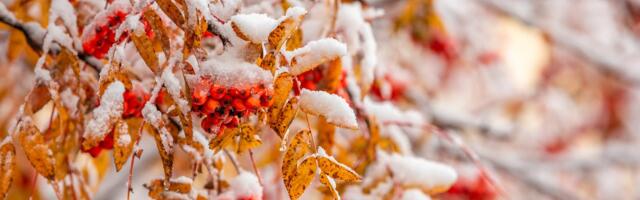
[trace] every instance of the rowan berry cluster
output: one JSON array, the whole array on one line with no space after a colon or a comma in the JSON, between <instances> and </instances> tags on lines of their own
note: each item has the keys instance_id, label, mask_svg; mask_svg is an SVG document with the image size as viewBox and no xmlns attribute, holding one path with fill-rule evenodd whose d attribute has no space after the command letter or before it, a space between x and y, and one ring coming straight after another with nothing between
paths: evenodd
<instances>
[{"instance_id":1,"label":"rowan berry cluster","mask_svg":"<svg viewBox=\"0 0 640 200\"><path fill-rule=\"evenodd\" d=\"M265 108L271 106L273 93L271 89L261 84L252 86L238 87L226 87L219 84L215 84L209 77L202 77L197 84L193 87L192 94L192 110L205 118L201 121L201 126L206 132L220 134L227 128L234 128L238 126L241 120L255 113L261 108Z\"/></svg>"},{"instance_id":2,"label":"rowan berry cluster","mask_svg":"<svg viewBox=\"0 0 640 200\"><path fill-rule=\"evenodd\" d=\"M127 119L135 117L141 117L141 112L145 104L150 98L150 94L142 90L131 90L127 89L123 94L124 101L123 104L123 111L122 118ZM87 152L92 155L90 156L96 157L100 154L102 150L109 150L113 149L114 143L114 130L112 129L110 133L105 136L102 141L98 145L91 148L87 150L82 151Z\"/></svg>"},{"instance_id":3,"label":"rowan berry cluster","mask_svg":"<svg viewBox=\"0 0 640 200\"><path fill-rule=\"evenodd\" d=\"M116 31L123 22L125 21L126 17L130 13L125 9L116 9L107 14L106 20L101 23L95 24L91 30L83 30L88 32L89 37L83 38L82 45L84 52L93 56L100 59L104 57L114 43L124 41L125 37L126 39L128 34L129 33L125 32L118 38L116 38ZM153 38L153 30L148 21L141 17L141 21L144 26L144 29L148 37Z\"/></svg>"}]
</instances>

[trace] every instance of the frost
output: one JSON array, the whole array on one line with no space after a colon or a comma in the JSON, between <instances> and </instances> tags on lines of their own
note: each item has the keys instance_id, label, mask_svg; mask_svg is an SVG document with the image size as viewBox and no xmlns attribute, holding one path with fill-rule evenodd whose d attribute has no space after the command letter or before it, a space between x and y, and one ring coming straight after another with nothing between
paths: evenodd
<instances>
[{"instance_id":1,"label":"frost","mask_svg":"<svg viewBox=\"0 0 640 200\"><path fill-rule=\"evenodd\" d=\"M50 5L51 5L50 12L51 13L49 21L55 21L56 17L61 19L73 38L78 38L79 34L77 23L77 18L76 13L74 8L68 0L53 0Z\"/></svg>"},{"instance_id":2,"label":"frost","mask_svg":"<svg viewBox=\"0 0 640 200\"><path fill-rule=\"evenodd\" d=\"M390 174L394 182L406 186L417 186L425 190L441 190L449 188L457 179L457 174L454 169L446 165L416 157L393 154L390 155L378 150L378 161L372 165L367 170L367 175L363 183L363 185L371 184L375 179L383 177Z\"/></svg>"},{"instance_id":3,"label":"frost","mask_svg":"<svg viewBox=\"0 0 640 200\"><path fill-rule=\"evenodd\" d=\"M347 128L358 129L357 121L354 112L343 98L334 94L330 94L322 91L312 91L303 89L300 96L300 105L302 110L309 113L317 115L321 115L327 118L327 122L341 126Z\"/></svg>"},{"instance_id":4,"label":"frost","mask_svg":"<svg viewBox=\"0 0 640 200\"><path fill-rule=\"evenodd\" d=\"M94 109L92 113L93 118L89 121L86 127L84 137L94 139L99 138L103 138L105 134L109 132L112 126L116 119L120 118L123 112L123 94L125 90L124 84L119 81L115 81L109 85L101 97L100 102L100 106Z\"/></svg>"},{"instance_id":5,"label":"frost","mask_svg":"<svg viewBox=\"0 0 640 200\"><path fill-rule=\"evenodd\" d=\"M332 38L326 38L310 42L306 45L293 51L284 52L285 59L291 63L292 63L291 70L292 75L298 75L310 70L320 64L324 62L338 58L347 54L347 47L342 43Z\"/></svg>"},{"instance_id":6,"label":"frost","mask_svg":"<svg viewBox=\"0 0 640 200\"><path fill-rule=\"evenodd\" d=\"M278 24L276 20L271 18L264 14L257 14L254 13L250 14L239 14L232 17L231 20L239 29L251 42L256 43L261 43L267 40L268 37L271 32Z\"/></svg>"},{"instance_id":7,"label":"frost","mask_svg":"<svg viewBox=\"0 0 640 200\"><path fill-rule=\"evenodd\" d=\"M198 73L200 70L199 63L195 56L196 55L190 55L187 59L186 61L191 65L194 71L194 72Z\"/></svg>"},{"instance_id":8,"label":"frost","mask_svg":"<svg viewBox=\"0 0 640 200\"><path fill-rule=\"evenodd\" d=\"M230 181L230 185L231 191L235 197L234 199L262 199L263 189L259 182L257 177L254 174L247 172L242 171L240 174Z\"/></svg>"}]
</instances>

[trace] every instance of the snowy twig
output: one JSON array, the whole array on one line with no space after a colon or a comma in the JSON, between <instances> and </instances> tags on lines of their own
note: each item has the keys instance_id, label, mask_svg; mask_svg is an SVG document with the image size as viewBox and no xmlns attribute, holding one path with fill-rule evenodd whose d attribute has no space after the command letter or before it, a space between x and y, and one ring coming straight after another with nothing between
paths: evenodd
<instances>
[{"instance_id":1,"label":"snowy twig","mask_svg":"<svg viewBox=\"0 0 640 200\"><path fill-rule=\"evenodd\" d=\"M16 19L12 13L5 8L4 4L0 3L0 22L8 25L22 32L31 48L38 52L42 52L42 46L44 38L33 33L44 32L43 28L39 24L32 22L23 23ZM101 71L102 64L98 59L88 54L83 51L78 51L78 58L83 61L91 67L97 72ZM59 46L54 46L48 51L52 54L56 54L60 51Z\"/></svg>"}]
</instances>

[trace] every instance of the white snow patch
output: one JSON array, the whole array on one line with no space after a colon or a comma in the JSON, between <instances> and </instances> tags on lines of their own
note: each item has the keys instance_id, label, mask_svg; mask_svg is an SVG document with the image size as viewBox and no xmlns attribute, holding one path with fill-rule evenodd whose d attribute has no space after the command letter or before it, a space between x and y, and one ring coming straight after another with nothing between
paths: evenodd
<instances>
[{"instance_id":1,"label":"white snow patch","mask_svg":"<svg viewBox=\"0 0 640 200\"><path fill-rule=\"evenodd\" d=\"M257 177L254 174L247 172L242 171L240 174L230 181L230 187L236 199L262 199L263 189L259 182Z\"/></svg>"},{"instance_id":2,"label":"white snow patch","mask_svg":"<svg viewBox=\"0 0 640 200\"><path fill-rule=\"evenodd\" d=\"M309 42L308 44L301 48L292 51L282 52L286 60L290 63L292 63L291 70L292 75L298 75L310 70L314 68L318 65L324 62L332 60L347 54L347 48L345 44L338 41L332 38L326 38L318 40Z\"/></svg>"},{"instance_id":3,"label":"white snow patch","mask_svg":"<svg viewBox=\"0 0 640 200\"><path fill-rule=\"evenodd\" d=\"M92 117L88 123L85 129L84 137L94 139L103 138L105 134L109 132L112 126L116 119L120 118L123 112L123 104L124 100L123 95L125 88L123 83L119 81L113 81L107 88L104 93L101 97L100 102L100 106L96 108L92 111Z\"/></svg>"},{"instance_id":4,"label":"white snow patch","mask_svg":"<svg viewBox=\"0 0 640 200\"><path fill-rule=\"evenodd\" d=\"M343 127L347 128L356 129L358 128L356 117L354 112L344 99L342 97L322 91L312 91L303 89L300 96L300 103L301 109L305 112L316 115L321 115L327 118L327 122Z\"/></svg>"},{"instance_id":5,"label":"white snow patch","mask_svg":"<svg viewBox=\"0 0 640 200\"><path fill-rule=\"evenodd\" d=\"M245 36L247 36L250 41L254 43L261 43L267 40L268 36L272 31L278 24L278 21L275 20L264 14L259 14L253 13L251 14L239 14L232 17L231 20Z\"/></svg>"}]
</instances>

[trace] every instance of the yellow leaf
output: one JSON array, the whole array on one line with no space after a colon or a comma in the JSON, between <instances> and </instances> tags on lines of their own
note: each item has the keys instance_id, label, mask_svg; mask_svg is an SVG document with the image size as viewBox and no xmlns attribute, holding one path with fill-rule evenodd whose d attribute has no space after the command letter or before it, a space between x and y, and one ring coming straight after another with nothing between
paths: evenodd
<instances>
[{"instance_id":1,"label":"yellow leaf","mask_svg":"<svg viewBox=\"0 0 640 200\"><path fill-rule=\"evenodd\" d=\"M145 63L149 68L152 72L157 73L155 74L159 73L159 62L157 57L156 52L154 49L153 44L146 34L143 34L145 33L139 35L135 33L131 35L131 38L134 44L137 49L139 54L145 62ZM158 2L162 1L163 0L159 0Z\"/></svg>"},{"instance_id":2,"label":"yellow leaf","mask_svg":"<svg viewBox=\"0 0 640 200\"><path fill-rule=\"evenodd\" d=\"M4 139L4 141L0 143L0 170L2 170L2 173L0 173L0 199L4 199L12 183L16 165L15 149L13 145L9 139ZM8 138L9 136L5 136Z\"/></svg>"},{"instance_id":3,"label":"yellow leaf","mask_svg":"<svg viewBox=\"0 0 640 200\"><path fill-rule=\"evenodd\" d=\"M303 38L303 34L302 30L298 28L299 29L296 29L290 39L287 40L286 46L286 50L290 51L294 51L293 50L301 47Z\"/></svg>"},{"instance_id":4,"label":"yellow leaf","mask_svg":"<svg viewBox=\"0 0 640 200\"><path fill-rule=\"evenodd\" d=\"M284 136L291 123L295 117L296 114L298 109L298 98L296 97L292 97L286 104L280 113L276 116L279 116L273 120L271 124L272 129L282 138L284 138Z\"/></svg>"},{"instance_id":5,"label":"yellow leaf","mask_svg":"<svg viewBox=\"0 0 640 200\"><path fill-rule=\"evenodd\" d=\"M286 41L293 35L295 30L297 29L301 21L302 20L290 17L279 23L278 26L269 34L268 39L268 49L271 50L276 50L276 51L280 49L284 43Z\"/></svg>"},{"instance_id":6,"label":"yellow leaf","mask_svg":"<svg viewBox=\"0 0 640 200\"><path fill-rule=\"evenodd\" d=\"M120 119L116 124L114 128L114 133L113 137L114 143L114 162L116 167L116 171L119 171L126 162L130 156L133 151L133 147L135 143L130 133L131 130L126 122ZM138 130L133 130L136 131Z\"/></svg>"},{"instance_id":7,"label":"yellow leaf","mask_svg":"<svg viewBox=\"0 0 640 200\"><path fill-rule=\"evenodd\" d=\"M323 173L328 175L336 179L337 179L349 182L355 182L360 181L361 177L357 173L347 166L343 164L338 162L331 156L324 154L323 150L320 150L317 160L318 160L318 165Z\"/></svg>"},{"instance_id":8,"label":"yellow leaf","mask_svg":"<svg viewBox=\"0 0 640 200\"><path fill-rule=\"evenodd\" d=\"M143 186L149 190L148 195L150 198L155 199L159 199L161 198L161 194L164 190L164 184L163 180L159 179L154 179L148 184L143 184Z\"/></svg>"},{"instance_id":9,"label":"yellow leaf","mask_svg":"<svg viewBox=\"0 0 640 200\"><path fill-rule=\"evenodd\" d=\"M296 172L288 183L285 181L285 185L288 191L289 195L292 200L298 199L304 192L307 187L308 187L315 176L317 167L316 159L315 154L304 159L297 167Z\"/></svg>"},{"instance_id":10,"label":"yellow leaf","mask_svg":"<svg viewBox=\"0 0 640 200\"><path fill-rule=\"evenodd\" d=\"M252 42L247 35L242 32L242 31L234 21L232 21L231 24L231 26L233 30L239 38L243 40L248 42Z\"/></svg>"},{"instance_id":11,"label":"yellow leaf","mask_svg":"<svg viewBox=\"0 0 640 200\"><path fill-rule=\"evenodd\" d=\"M276 120L286 101L293 86L293 77L287 72L283 72L275 79L274 84L274 93L272 101L273 101L273 105L269 109L269 116L268 120L271 127L274 127L278 122Z\"/></svg>"},{"instance_id":12,"label":"yellow leaf","mask_svg":"<svg viewBox=\"0 0 640 200\"><path fill-rule=\"evenodd\" d=\"M185 18L183 14L179 8L174 4L172 0L157 0L156 2L158 5L171 20L179 27L183 28L185 24Z\"/></svg>"},{"instance_id":13,"label":"yellow leaf","mask_svg":"<svg viewBox=\"0 0 640 200\"><path fill-rule=\"evenodd\" d=\"M190 193L191 191L192 186L190 181L180 181L177 179L172 179L169 183L169 185L168 190L170 191L186 194Z\"/></svg>"},{"instance_id":14,"label":"yellow leaf","mask_svg":"<svg viewBox=\"0 0 640 200\"><path fill-rule=\"evenodd\" d=\"M256 133L257 133L254 127L247 123L240 126L240 132L239 136L240 136L237 148L237 153L239 154L249 149L257 147L262 144L262 140L260 138Z\"/></svg>"},{"instance_id":15,"label":"yellow leaf","mask_svg":"<svg viewBox=\"0 0 640 200\"><path fill-rule=\"evenodd\" d=\"M321 174L320 177L320 182L327 187L332 195L333 198L337 200L340 200L341 198L336 188L336 184L334 179L325 174Z\"/></svg>"},{"instance_id":16,"label":"yellow leaf","mask_svg":"<svg viewBox=\"0 0 640 200\"><path fill-rule=\"evenodd\" d=\"M209 146L210 149L214 151L214 154L218 152L223 148L233 145L234 139L236 135L240 132L240 128L234 128L232 129L226 129L225 128L224 133L218 135L210 141Z\"/></svg>"},{"instance_id":17,"label":"yellow leaf","mask_svg":"<svg viewBox=\"0 0 640 200\"><path fill-rule=\"evenodd\" d=\"M45 143L44 139L37 127L34 125L30 119L22 119L22 120L17 129L18 130L17 135L19 141L23 148L27 157L31 164L39 174L45 177L51 181L54 177L54 163L53 156L50 151L48 147Z\"/></svg>"},{"instance_id":18,"label":"yellow leaf","mask_svg":"<svg viewBox=\"0 0 640 200\"><path fill-rule=\"evenodd\" d=\"M283 178L285 184L290 183L295 175L297 166L297 161L303 157L306 154L312 150L308 142L311 136L311 132L308 130L300 130L294 137L291 141L283 158L282 170Z\"/></svg>"}]
</instances>

